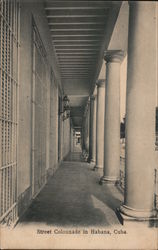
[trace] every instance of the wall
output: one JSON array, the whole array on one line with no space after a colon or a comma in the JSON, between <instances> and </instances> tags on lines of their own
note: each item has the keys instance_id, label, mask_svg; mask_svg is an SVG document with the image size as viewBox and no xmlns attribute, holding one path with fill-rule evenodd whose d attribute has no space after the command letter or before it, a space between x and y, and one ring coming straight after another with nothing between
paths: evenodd
<instances>
[{"instance_id":1,"label":"wall","mask_svg":"<svg viewBox=\"0 0 158 250\"><path fill-rule=\"evenodd\" d=\"M19 93L19 121L18 134L19 132L18 141L18 186L19 208L19 213L25 209L28 205L30 201L32 196L31 189L31 165L32 159L31 157L32 147L32 80L33 76L32 71L33 62L32 64L32 48L33 44L32 39L32 16L34 19L36 24L47 55L48 64L46 81L47 87L47 122L47 132L46 139L47 137L46 156L46 164L45 168L48 169L53 166L57 164L57 153L58 155L57 147L58 141L57 134L58 124L56 119L52 120L53 133L54 144L52 145L49 140L50 138L50 128L51 123L50 118L50 109L52 105L54 108L54 115L57 115L58 103L57 96L55 91L53 92L53 96L54 100L50 104L50 84L54 84L55 80L51 81L51 69L54 75L54 79L56 79L56 86L62 89L61 85L59 72L56 61L54 52L52 48L52 43L42 1L21 1L21 10L20 33L21 44L20 49L20 63L19 76L20 80ZM53 162L50 161L50 151L53 151L52 156Z\"/></svg>"}]
</instances>

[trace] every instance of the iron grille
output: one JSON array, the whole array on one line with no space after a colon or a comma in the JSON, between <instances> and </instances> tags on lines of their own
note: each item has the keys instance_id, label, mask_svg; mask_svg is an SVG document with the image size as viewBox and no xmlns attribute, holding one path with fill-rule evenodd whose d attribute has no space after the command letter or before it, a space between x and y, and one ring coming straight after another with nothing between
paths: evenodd
<instances>
[{"instance_id":1,"label":"iron grille","mask_svg":"<svg viewBox=\"0 0 158 250\"><path fill-rule=\"evenodd\" d=\"M0 61L0 185L1 189L0 196L0 220L2 224L13 225L16 221L18 217L17 208L17 140L18 102L18 68L19 46L19 29L20 7L18 1L0 0L0 56L1 60Z\"/></svg>"},{"instance_id":2,"label":"iron grille","mask_svg":"<svg viewBox=\"0 0 158 250\"><path fill-rule=\"evenodd\" d=\"M47 128L47 73L48 63L46 57L46 52L36 25L33 19L33 75L32 98L32 195L35 196L40 190L46 182L46 150L47 146L46 142Z\"/></svg>"}]
</instances>

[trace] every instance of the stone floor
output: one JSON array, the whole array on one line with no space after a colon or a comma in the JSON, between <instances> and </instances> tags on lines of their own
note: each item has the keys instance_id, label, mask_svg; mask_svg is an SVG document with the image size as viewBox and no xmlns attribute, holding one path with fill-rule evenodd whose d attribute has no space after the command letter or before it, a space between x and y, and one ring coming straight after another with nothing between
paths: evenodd
<instances>
[{"instance_id":1,"label":"stone floor","mask_svg":"<svg viewBox=\"0 0 158 250\"><path fill-rule=\"evenodd\" d=\"M33 202L19 223L21 225L33 223L43 223L47 225L60 226L99 226L121 225L115 213L115 209L120 206L123 199L123 196L117 188L113 186L99 185L100 174L96 171L92 171L92 167L89 163L84 162L79 153L75 153L68 156L67 161L64 161L54 175L50 179L46 185Z\"/></svg>"},{"instance_id":2,"label":"stone floor","mask_svg":"<svg viewBox=\"0 0 158 250\"><path fill-rule=\"evenodd\" d=\"M85 162L84 158L81 156L81 152L72 152L74 153L69 153L64 160L64 161L68 162L66 161L70 162L68 161L75 162Z\"/></svg>"}]
</instances>

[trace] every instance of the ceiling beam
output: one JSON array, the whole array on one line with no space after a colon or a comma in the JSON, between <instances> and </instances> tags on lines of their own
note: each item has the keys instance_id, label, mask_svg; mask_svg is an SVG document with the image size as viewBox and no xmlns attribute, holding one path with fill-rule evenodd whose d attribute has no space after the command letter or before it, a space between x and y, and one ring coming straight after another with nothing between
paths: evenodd
<instances>
[{"instance_id":1,"label":"ceiling beam","mask_svg":"<svg viewBox=\"0 0 158 250\"><path fill-rule=\"evenodd\" d=\"M71 8L73 7L77 8L76 7L92 8L96 7L95 8L99 7L97 8L105 8L103 7L109 8L111 5L111 1L103 1L105 0L101 1L100 0L94 1L89 1L91 0L85 1L87 0L83 1L75 1L75 2L71 0L72 1L66 0L68 1L61 1L57 0L59 1L46 1L45 9L46 8L59 8L57 7L62 8L60 7L64 8L67 7Z\"/></svg>"},{"instance_id":2,"label":"ceiling beam","mask_svg":"<svg viewBox=\"0 0 158 250\"><path fill-rule=\"evenodd\" d=\"M81 73L81 74L78 72L71 73L67 73L63 72L65 73L61 72L61 75L64 76L76 76L74 77L85 76L83 77L91 75L90 76L92 75L90 73L86 73L85 71L85 73Z\"/></svg>"},{"instance_id":3,"label":"ceiling beam","mask_svg":"<svg viewBox=\"0 0 158 250\"><path fill-rule=\"evenodd\" d=\"M74 76L61 76L61 79L64 80L72 80L76 79L83 80L88 80L91 78L89 76L85 77L86 76L81 77L83 76L76 76L78 77Z\"/></svg>"},{"instance_id":4,"label":"ceiling beam","mask_svg":"<svg viewBox=\"0 0 158 250\"><path fill-rule=\"evenodd\" d=\"M58 45L62 44L60 45L65 44L69 44L67 45L71 44L69 45L74 44L80 44L78 45L87 44L101 44L101 41L97 39L93 39L91 40L87 39L81 40L71 40L73 39L69 40L64 40L65 39L61 40L55 40L53 41L53 45L59 44Z\"/></svg>"},{"instance_id":5,"label":"ceiling beam","mask_svg":"<svg viewBox=\"0 0 158 250\"><path fill-rule=\"evenodd\" d=\"M86 58L78 57L80 58L76 57L77 58L73 57L68 57L70 58L66 57L68 58L61 58L57 61L60 63L65 63L63 64L67 63L70 64L74 65L73 64L78 62L78 63L82 64L80 63L85 64L90 64L88 63L92 64L95 64L96 61L95 58L89 57L90 58Z\"/></svg>"},{"instance_id":6,"label":"ceiling beam","mask_svg":"<svg viewBox=\"0 0 158 250\"><path fill-rule=\"evenodd\" d=\"M54 37L61 36L78 36L76 37L83 36L98 36L96 37L101 36L103 36L103 32L104 34L103 30L95 30L95 32L91 30L91 31L82 30L78 31L79 30L65 31L57 31L51 30L51 35L52 37L56 36Z\"/></svg>"},{"instance_id":7,"label":"ceiling beam","mask_svg":"<svg viewBox=\"0 0 158 250\"><path fill-rule=\"evenodd\" d=\"M63 72L80 72L81 70L81 72L85 71L89 72L93 69L87 68L83 68L85 67L81 68L77 67L79 68L61 68L59 69Z\"/></svg>"},{"instance_id":8,"label":"ceiling beam","mask_svg":"<svg viewBox=\"0 0 158 250\"><path fill-rule=\"evenodd\" d=\"M72 71L74 70L70 71L68 70L66 71L62 70L59 72L62 72L60 73L64 75L65 74L73 75L72 74L80 75L81 73L82 75L86 74L90 74L94 71L90 70L78 70L74 71L76 70Z\"/></svg>"},{"instance_id":9,"label":"ceiling beam","mask_svg":"<svg viewBox=\"0 0 158 250\"><path fill-rule=\"evenodd\" d=\"M83 68L77 68L81 70ZM86 69L91 69L92 71L92 68L88 68ZM61 68L59 69L63 69L65 68ZM71 69L71 68L70 67L70 69Z\"/></svg>"},{"instance_id":10,"label":"ceiling beam","mask_svg":"<svg viewBox=\"0 0 158 250\"><path fill-rule=\"evenodd\" d=\"M98 8L100 9L92 8L82 8L82 5L81 8L72 8L69 6L68 6L64 8L52 9L46 10L46 13L47 17L63 17L72 16L76 17L81 16L81 17L88 16L106 16L107 14L107 8Z\"/></svg>"},{"instance_id":11,"label":"ceiling beam","mask_svg":"<svg viewBox=\"0 0 158 250\"><path fill-rule=\"evenodd\" d=\"M89 55L89 56L87 55L83 56L85 55L81 56L77 55L72 56L68 54L63 54L65 55L59 58L58 59L59 64L61 62L66 62L64 63L69 62L71 63L71 61L73 65L74 61L82 63L81 62L89 63L87 62L95 63L97 59L97 57L95 54L93 58L93 55ZM59 54L58 56L60 56Z\"/></svg>"},{"instance_id":12,"label":"ceiling beam","mask_svg":"<svg viewBox=\"0 0 158 250\"><path fill-rule=\"evenodd\" d=\"M64 55L65 54L70 55L68 54L73 55L74 55L74 56L78 54L79 55L96 55L97 53L98 52L91 50L93 51L85 51L87 50L79 52L75 50L73 50L75 51L71 50L69 51L55 52L59 55Z\"/></svg>"},{"instance_id":13,"label":"ceiling beam","mask_svg":"<svg viewBox=\"0 0 158 250\"><path fill-rule=\"evenodd\" d=\"M107 19L104 15L102 16L86 16L88 15L84 16L73 16L68 15L66 16L50 16L48 17L47 15L48 21L48 23L52 23L54 24L59 23L57 24L64 23L90 23L94 22L97 23L99 22L106 23L106 19Z\"/></svg>"},{"instance_id":14,"label":"ceiling beam","mask_svg":"<svg viewBox=\"0 0 158 250\"><path fill-rule=\"evenodd\" d=\"M70 46L70 48L56 48L56 47L55 45L56 51L56 52L61 51L73 51L71 52L76 51L98 51L98 48L100 47L88 47L87 45L87 48L85 48L81 46L77 46L74 48Z\"/></svg>"},{"instance_id":15,"label":"ceiling beam","mask_svg":"<svg viewBox=\"0 0 158 250\"><path fill-rule=\"evenodd\" d=\"M69 78L69 79L73 77L76 79L82 79L80 78L84 79L86 78L89 79L93 76L85 75L81 76L83 75L63 75L60 77L63 77L65 79Z\"/></svg>"},{"instance_id":16,"label":"ceiling beam","mask_svg":"<svg viewBox=\"0 0 158 250\"><path fill-rule=\"evenodd\" d=\"M102 28L59 28L61 29L57 28L50 28L50 31L53 32L57 33L58 32L70 32L68 31L73 32L84 32L91 31L89 32L93 31L96 31L101 32L102 30L102 33L104 29Z\"/></svg>"},{"instance_id":17,"label":"ceiling beam","mask_svg":"<svg viewBox=\"0 0 158 250\"><path fill-rule=\"evenodd\" d=\"M78 45L72 44L68 44L62 45L64 44L61 45L55 44L55 48L64 49L72 49L70 48L75 49L77 48L82 49L82 48L85 49L94 48L92 49L96 48L100 48L100 45L90 44L81 44L83 45L76 44Z\"/></svg>"},{"instance_id":18,"label":"ceiling beam","mask_svg":"<svg viewBox=\"0 0 158 250\"><path fill-rule=\"evenodd\" d=\"M105 18L105 17L104 13L103 15L93 14L88 14L82 15L84 14L76 15L65 15L67 14L61 15L47 14L47 18L65 18L63 19L68 18Z\"/></svg>"},{"instance_id":19,"label":"ceiling beam","mask_svg":"<svg viewBox=\"0 0 158 250\"><path fill-rule=\"evenodd\" d=\"M88 69L92 70L92 68L87 68L89 67L83 68L78 68L80 67L76 68L64 68L60 67L61 70L68 69L73 69L71 70L77 69L81 70L84 69Z\"/></svg>"},{"instance_id":20,"label":"ceiling beam","mask_svg":"<svg viewBox=\"0 0 158 250\"><path fill-rule=\"evenodd\" d=\"M85 75L81 74L83 75L61 75L61 78L64 79L70 78L68 79L73 78L78 79L76 78L81 79L89 79L92 77L89 75Z\"/></svg>"},{"instance_id":21,"label":"ceiling beam","mask_svg":"<svg viewBox=\"0 0 158 250\"><path fill-rule=\"evenodd\" d=\"M99 37L97 36L101 37L105 37L104 36L102 33L100 34L93 33L89 34L86 32L85 35L82 31L80 35L77 31L76 34L67 34L69 33L61 34L52 34L52 31L51 33L51 37L70 37L68 38L73 37L81 37L79 38L84 37L82 38L87 37Z\"/></svg>"},{"instance_id":22,"label":"ceiling beam","mask_svg":"<svg viewBox=\"0 0 158 250\"><path fill-rule=\"evenodd\" d=\"M73 66L69 65L71 66L64 65L66 66L60 66L60 69L66 70L69 69L88 69L91 67L86 67L90 65L83 66L83 65L78 66L80 65L75 65Z\"/></svg>"},{"instance_id":23,"label":"ceiling beam","mask_svg":"<svg viewBox=\"0 0 158 250\"><path fill-rule=\"evenodd\" d=\"M78 48L74 49L68 49L70 48L66 49L56 49L56 53L58 54L62 53L60 54L74 53L75 53L75 54L79 52L84 53L85 53L85 52L89 54L89 53L92 54L96 54L96 52L100 50L96 49L92 49L94 48L86 49L80 48L82 49Z\"/></svg>"},{"instance_id":24,"label":"ceiling beam","mask_svg":"<svg viewBox=\"0 0 158 250\"><path fill-rule=\"evenodd\" d=\"M90 75L89 72L61 72L62 76L65 76L63 75L68 76L69 75L70 76L74 75L75 76L81 76L79 75L85 76L89 76Z\"/></svg>"},{"instance_id":25,"label":"ceiling beam","mask_svg":"<svg viewBox=\"0 0 158 250\"><path fill-rule=\"evenodd\" d=\"M98 21L92 22L94 21L90 22L65 22L67 23L63 22L64 23L60 22L59 23L55 22L50 22L48 18L49 23L48 21L48 25L53 27L57 27L59 28L61 26L66 27L70 27L68 26L74 27L78 26L80 27L84 26L83 27L87 26L91 26L95 27L99 26L99 28L101 24L101 26L105 25L105 21L103 22L96 22Z\"/></svg>"},{"instance_id":26,"label":"ceiling beam","mask_svg":"<svg viewBox=\"0 0 158 250\"><path fill-rule=\"evenodd\" d=\"M71 23L67 24L69 23L59 24L61 23L56 24L58 23L54 24L48 23L49 25L50 31L51 29L56 30L65 30L69 29L67 30L71 29L69 30L76 29L78 30L83 29L103 29L105 28L105 24L101 23L97 24L93 23L76 23L78 24Z\"/></svg>"},{"instance_id":27,"label":"ceiling beam","mask_svg":"<svg viewBox=\"0 0 158 250\"><path fill-rule=\"evenodd\" d=\"M86 59L84 60L89 59L93 59L91 58L96 59L97 57L96 53L95 55L94 54L83 54L82 55L78 53L79 54L59 54L59 60L62 59L60 60L65 59L72 59L70 58L75 59L81 59L83 60ZM95 56L93 57L93 55Z\"/></svg>"},{"instance_id":28,"label":"ceiling beam","mask_svg":"<svg viewBox=\"0 0 158 250\"><path fill-rule=\"evenodd\" d=\"M66 55L60 54L59 56L59 60L62 59L60 60L65 59L80 59L84 60L89 59L93 59L91 58L96 59L97 57L97 55L94 56L90 54L89 55L85 54L87 55L83 54L85 55L77 54L79 55L74 54L68 55L70 54L64 54Z\"/></svg>"},{"instance_id":29,"label":"ceiling beam","mask_svg":"<svg viewBox=\"0 0 158 250\"><path fill-rule=\"evenodd\" d=\"M62 77L61 75L61 79L62 81L69 80L80 80L87 81L87 82L91 81L91 78L87 76L87 77L73 76L64 77L66 76Z\"/></svg>"},{"instance_id":30,"label":"ceiling beam","mask_svg":"<svg viewBox=\"0 0 158 250\"><path fill-rule=\"evenodd\" d=\"M81 67L82 65L82 67L87 66L95 66L95 64L88 63L84 63L80 62L82 63L74 62L73 64L71 63L61 63L59 64L61 68L62 67L73 67L73 66L77 67Z\"/></svg>"},{"instance_id":31,"label":"ceiling beam","mask_svg":"<svg viewBox=\"0 0 158 250\"><path fill-rule=\"evenodd\" d=\"M81 68L85 67L83 68L87 67L91 69L94 69L95 65L87 64L80 64L74 63L74 65L70 64L69 64L67 68L67 64L59 64L59 67L65 69L69 69L74 68L72 69L79 68L83 67ZM76 65L75 66L75 67L72 66Z\"/></svg>"},{"instance_id":32,"label":"ceiling beam","mask_svg":"<svg viewBox=\"0 0 158 250\"><path fill-rule=\"evenodd\" d=\"M103 6L96 6L98 5L94 6L73 6L75 7L69 6L65 6L65 7L62 5L61 5L57 7L48 5L48 6L45 7L45 10L49 12L50 11L55 11L53 10L60 11L66 10L64 11L70 10L68 11L73 10L75 11L80 10L93 10L91 11L96 10L94 11L99 10L104 10L102 9L107 10L108 10L108 7L104 5L105 6L101 5Z\"/></svg>"},{"instance_id":33,"label":"ceiling beam","mask_svg":"<svg viewBox=\"0 0 158 250\"><path fill-rule=\"evenodd\" d=\"M89 95L83 94L84 95L80 94L78 95L76 94L72 94L68 95L70 98L71 100L71 96L73 98L84 98L89 97Z\"/></svg>"},{"instance_id":34,"label":"ceiling beam","mask_svg":"<svg viewBox=\"0 0 158 250\"><path fill-rule=\"evenodd\" d=\"M91 70L80 70L74 71L76 70L72 71L63 71L61 70L59 71L63 74L70 74L68 75L77 74L83 74L81 75L88 74L92 74L93 71Z\"/></svg>"},{"instance_id":35,"label":"ceiling beam","mask_svg":"<svg viewBox=\"0 0 158 250\"><path fill-rule=\"evenodd\" d=\"M65 67L66 66L70 67L75 65L76 67L79 66L95 66L95 64L93 64L90 62L85 63L83 62L73 61L73 63L71 62L64 62L58 63L61 67L64 66Z\"/></svg>"},{"instance_id":36,"label":"ceiling beam","mask_svg":"<svg viewBox=\"0 0 158 250\"><path fill-rule=\"evenodd\" d=\"M59 66L65 68L74 68L81 67L79 68L84 67L91 67L91 68L96 66L96 64L92 64L91 62L83 63L85 62L80 62L78 63L77 61L73 61L73 63L69 62L64 62L58 63Z\"/></svg>"},{"instance_id":37,"label":"ceiling beam","mask_svg":"<svg viewBox=\"0 0 158 250\"><path fill-rule=\"evenodd\" d=\"M91 68L87 68L83 67L84 68L80 68L76 67L78 68L61 68L59 69L63 72L82 72L87 71L85 72L90 72L93 70Z\"/></svg>"},{"instance_id":38,"label":"ceiling beam","mask_svg":"<svg viewBox=\"0 0 158 250\"><path fill-rule=\"evenodd\" d=\"M79 64L84 63L82 64L87 64L92 63L90 64L95 64L96 61L95 58L91 57L84 57L86 58L82 57L65 57L58 59L58 62L61 63L68 63L73 65L75 61L76 63L78 62Z\"/></svg>"},{"instance_id":39,"label":"ceiling beam","mask_svg":"<svg viewBox=\"0 0 158 250\"><path fill-rule=\"evenodd\" d=\"M99 37L96 35L87 36L83 36L79 35L81 36L52 36L52 40L53 44L54 42L58 42L60 41L61 43L62 39L64 41L66 40L71 42L78 41L76 42L89 41L87 42L98 41L96 42L100 41L101 42L100 38L99 41L97 38ZM100 34L99 36L101 36Z\"/></svg>"}]
</instances>

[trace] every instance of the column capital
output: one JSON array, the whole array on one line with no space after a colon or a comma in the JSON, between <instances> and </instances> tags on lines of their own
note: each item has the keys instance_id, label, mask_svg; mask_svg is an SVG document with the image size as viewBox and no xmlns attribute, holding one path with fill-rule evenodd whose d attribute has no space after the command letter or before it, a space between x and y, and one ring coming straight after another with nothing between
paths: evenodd
<instances>
[{"instance_id":1,"label":"column capital","mask_svg":"<svg viewBox=\"0 0 158 250\"><path fill-rule=\"evenodd\" d=\"M141 5L146 4L146 2L140 1L128 1L129 6L135 6L140 4ZM147 4L148 4L148 3L147 2Z\"/></svg>"},{"instance_id":2,"label":"column capital","mask_svg":"<svg viewBox=\"0 0 158 250\"><path fill-rule=\"evenodd\" d=\"M104 59L107 63L112 62L116 62L120 63L122 61L126 54L126 52L122 50L108 50L104 52Z\"/></svg>"},{"instance_id":3,"label":"column capital","mask_svg":"<svg viewBox=\"0 0 158 250\"><path fill-rule=\"evenodd\" d=\"M98 88L103 87L105 87L105 79L100 79L98 80L97 80L96 84Z\"/></svg>"}]
</instances>

